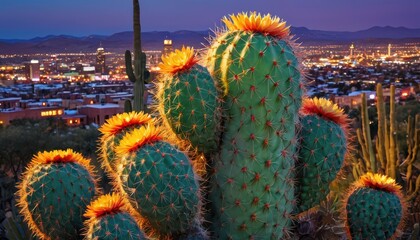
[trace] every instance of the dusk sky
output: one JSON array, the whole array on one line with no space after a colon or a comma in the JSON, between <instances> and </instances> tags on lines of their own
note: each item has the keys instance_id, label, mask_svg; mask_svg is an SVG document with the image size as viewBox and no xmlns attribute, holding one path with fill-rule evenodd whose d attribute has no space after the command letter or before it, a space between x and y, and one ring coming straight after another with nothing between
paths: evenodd
<instances>
[{"instance_id":1,"label":"dusk sky","mask_svg":"<svg viewBox=\"0 0 420 240\"><path fill-rule=\"evenodd\" d=\"M183 30L204 30L213 29L216 25L220 25L220 20L224 15L246 11L254 11L276 15L285 20L291 25L298 27L304 26L311 29L322 30L353 31L362 30L375 26L387 26L415 28L420 28L420 0L252 0L141 0L141 18L143 31L166 30L170 31ZM40 36L64 34L78 36L85 36L93 34L107 35L132 29L132 0L0 0L0 39L27 39Z\"/></svg>"}]
</instances>

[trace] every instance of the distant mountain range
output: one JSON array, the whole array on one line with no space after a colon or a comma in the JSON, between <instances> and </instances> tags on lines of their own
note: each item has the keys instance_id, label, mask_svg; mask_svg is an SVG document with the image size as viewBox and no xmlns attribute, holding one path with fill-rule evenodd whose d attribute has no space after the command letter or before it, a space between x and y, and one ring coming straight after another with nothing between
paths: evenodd
<instances>
[{"instance_id":1,"label":"distant mountain range","mask_svg":"<svg viewBox=\"0 0 420 240\"><path fill-rule=\"evenodd\" d=\"M101 44L107 51L122 52L126 49L132 49L133 41L133 32L119 32L109 36L96 35L92 35L84 37L77 37L66 35L51 35L44 37L39 37L27 40L15 39L0 39L0 54L44 53L83 52L94 52ZM411 29L403 27L373 27L366 30L353 32L343 31L331 31L313 30L303 27L292 27L291 32L299 41L305 45L335 43L348 43L352 42L359 43L375 43L420 42L420 29ZM185 45L192 46L199 49L208 43L206 39L213 34L211 31L193 31L184 30L172 32L163 31L145 32L142 33L142 42L144 50L161 50L163 47L163 39L172 39L175 48Z\"/></svg>"}]
</instances>

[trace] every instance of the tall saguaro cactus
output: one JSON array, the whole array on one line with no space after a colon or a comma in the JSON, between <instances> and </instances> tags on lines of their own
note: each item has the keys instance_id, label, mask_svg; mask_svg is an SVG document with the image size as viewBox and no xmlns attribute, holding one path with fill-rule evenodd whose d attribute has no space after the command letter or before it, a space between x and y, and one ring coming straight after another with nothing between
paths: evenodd
<instances>
[{"instance_id":1,"label":"tall saguaro cactus","mask_svg":"<svg viewBox=\"0 0 420 240\"><path fill-rule=\"evenodd\" d=\"M140 12L140 6L138 0L133 0L133 20L134 42L134 60L132 64L131 52L127 49L125 53L126 72L130 81L134 83L134 93L133 91L134 98L133 111L144 111L146 107L144 101L144 93L145 87L144 85L150 73L145 69L146 60L146 56L141 47L141 35ZM134 64L134 70L132 69Z\"/></svg>"}]
</instances>

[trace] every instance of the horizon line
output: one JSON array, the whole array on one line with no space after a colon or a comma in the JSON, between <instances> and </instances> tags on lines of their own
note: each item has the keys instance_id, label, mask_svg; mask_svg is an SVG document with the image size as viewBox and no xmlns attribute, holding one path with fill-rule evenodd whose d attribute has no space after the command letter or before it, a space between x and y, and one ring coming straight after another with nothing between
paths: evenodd
<instances>
[{"instance_id":1,"label":"horizon line","mask_svg":"<svg viewBox=\"0 0 420 240\"><path fill-rule=\"evenodd\" d=\"M80 38L84 37L95 36L103 36L105 37L120 33L127 32L133 32L133 30L127 30L123 31L118 31L113 33L103 34L94 34L96 33L88 34L71 34L59 33L55 34L53 33L45 35L40 35L32 37L22 38L16 37L18 38L0 38L0 40L9 40L7 41L16 40L31 40L37 38L43 38L53 36L68 36ZM312 31L338 32L347 32L352 33L369 30L370 29L378 27L381 28L403 28L411 30L420 30L420 26L419 28L414 28L402 26L391 26L389 25L381 26L376 25L365 29L357 30L349 31L351 30L331 30L313 29L303 26L290 26L293 28L305 28ZM166 32L173 33L181 31L201 32L208 31L213 31L213 29L208 28L210 29L204 30L191 30L187 29L171 30L154 30L142 31L142 33L159 32Z\"/></svg>"}]
</instances>

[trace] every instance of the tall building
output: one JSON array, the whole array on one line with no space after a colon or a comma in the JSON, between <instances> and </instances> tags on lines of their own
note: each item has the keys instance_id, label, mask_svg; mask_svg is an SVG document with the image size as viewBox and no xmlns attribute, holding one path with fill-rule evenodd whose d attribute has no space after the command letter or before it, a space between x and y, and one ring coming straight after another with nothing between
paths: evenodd
<instances>
[{"instance_id":1,"label":"tall building","mask_svg":"<svg viewBox=\"0 0 420 240\"><path fill-rule=\"evenodd\" d=\"M354 44L351 44L350 49L350 58L353 58L354 56L354 47L355 49Z\"/></svg>"},{"instance_id":2,"label":"tall building","mask_svg":"<svg viewBox=\"0 0 420 240\"><path fill-rule=\"evenodd\" d=\"M29 66L29 79L30 77L31 81L36 81L34 82L40 81L40 65L39 60L31 60Z\"/></svg>"},{"instance_id":3,"label":"tall building","mask_svg":"<svg viewBox=\"0 0 420 240\"><path fill-rule=\"evenodd\" d=\"M163 55L167 55L168 54L171 52L172 52L173 49L172 40L168 39L166 39L165 38L164 43Z\"/></svg>"},{"instance_id":4,"label":"tall building","mask_svg":"<svg viewBox=\"0 0 420 240\"><path fill-rule=\"evenodd\" d=\"M386 55L391 56L391 44L388 44L388 54Z\"/></svg>"},{"instance_id":5,"label":"tall building","mask_svg":"<svg viewBox=\"0 0 420 240\"><path fill-rule=\"evenodd\" d=\"M98 73L105 74L106 72L105 55L104 49L103 47L99 47L96 52L96 73Z\"/></svg>"}]
</instances>

